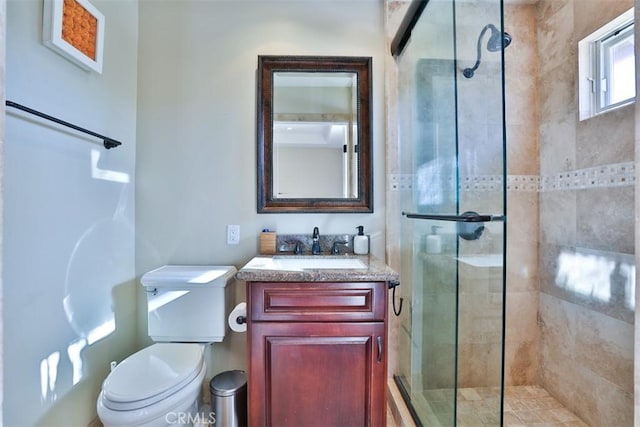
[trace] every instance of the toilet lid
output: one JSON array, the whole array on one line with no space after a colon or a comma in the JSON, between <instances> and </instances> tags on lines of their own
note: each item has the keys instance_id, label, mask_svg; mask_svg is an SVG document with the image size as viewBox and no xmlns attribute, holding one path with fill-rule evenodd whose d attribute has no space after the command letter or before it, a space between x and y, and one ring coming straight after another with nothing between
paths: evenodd
<instances>
[{"instance_id":1,"label":"toilet lid","mask_svg":"<svg viewBox=\"0 0 640 427\"><path fill-rule=\"evenodd\" d=\"M116 405L108 405L117 407L119 403L129 403L140 401L139 407L147 406L167 397L183 387L194 379L201 369L204 362L203 352L200 345L187 343L160 343L148 347L130 356L116 366L104 382L102 389L104 398Z\"/></svg>"}]
</instances>

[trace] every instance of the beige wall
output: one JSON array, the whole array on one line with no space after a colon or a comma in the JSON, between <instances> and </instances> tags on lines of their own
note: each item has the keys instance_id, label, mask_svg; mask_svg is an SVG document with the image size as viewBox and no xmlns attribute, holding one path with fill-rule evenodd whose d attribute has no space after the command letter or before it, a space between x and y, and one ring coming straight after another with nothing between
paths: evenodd
<instances>
[{"instance_id":1,"label":"beige wall","mask_svg":"<svg viewBox=\"0 0 640 427\"><path fill-rule=\"evenodd\" d=\"M539 71L538 84L540 120L540 171L541 175L539 251L540 288L539 323L541 337L540 358L540 382L547 390L590 425L633 425L633 301L631 297L634 260L634 186L616 182L626 164L634 160L634 106L629 106L582 122L578 121L577 76L577 41L634 5L632 1L609 2L574 0L560 2L550 0L540 2L537 9ZM567 173L573 177L596 174L583 182L566 180ZM611 170L616 171L605 185L599 177Z\"/></svg>"},{"instance_id":2,"label":"beige wall","mask_svg":"<svg viewBox=\"0 0 640 427\"><path fill-rule=\"evenodd\" d=\"M399 191L394 191L390 177L394 174L398 174L400 170L398 144L398 91L399 87L397 63L390 53L390 44L405 13L409 3L405 1L397 1L385 0L384 30L385 42L385 105L386 111L385 122L386 142L385 147L386 169L385 181L387 188L385 195L385 202L387 209L387 215L385 219L386 253L387 263L399 273L401 269L400 248L400 217L396 214L400 209L400 202ZM399 373L400 339L401 318L394 315L389 311L389 340L390 344L389 353L388 376L391 377ZM397 290L397 305L401 298L411 299L411 293L407 291L407 286L401 286Z\"/></svg>"},{"instance_id":3,"label":"beige wall","mask_svg":"<svg viewBox=\"0 0 640 427\"><path fill-rule=\"evenodd\" d=\"M96 416L96 399L113 360L120 361L136 349L137 289L134 260L134 190L135 184L138 5L136 0L116 1L92 0L92 4L105 16L104 64L102 74L86 71L42 44L43 2L36 0L6 2L6 98L122 141L122 147L104 150L100 140L38 119L11 108L4 114L3 173L3 254L2 287L3 317L8 320L3 331L4 365L3 421L5 425L86 425Z\"/></svg>"},{"instance_id":4,"label":"beige wall","mask_svg":"<svg viewBox=\"0 0 640 427\"><path fill-rule=\"evenodd\" d=\"M520 185L514 181L508 186L507 199L507 249L506 286L505 386L531 384L537 383L539 338L537 326L538 288L538 247L536 238L538 226L538 197L537 186ZM508 176L537 178L539 174L538 157L538 117L536 80L538 65L535 4L517 6L507 5L504 10L505 30L513 36L513 41L505 52L507 158Z\"/></svg>"},{"instance_id":5,"label":"beige wall","mask_svg":"<svg viewBox=\"0 0 640 427\"><path fill-rule=\"evenodd\" d=\"M137 249L136 268L139 274L164 263L198 263L231 264L239 268L257 253L259 232L265 227L282 234L311 234L314 226L318 226L321 234L355 234L355 227L362 224L371 236L372 253L383 259L385 246L384 117L384 48L382 3L366 1L291 2L287 1L140 1L138 141L136 204ZM372 123L374 175L374 214L256 214L256 72L258 55L331 55L372 57L373 99ZM222 370L245 367L245 335L232 334L221 344L214 344L209 364L211 375ZM241 228L239 245L226 245L226 224L238 224ZM300 164L299 173L321 175L325 172L313 163ZM146 334L145 310L140 306L139 335L144 342ZM244 300L244 283L237 283L237 301Z\"/></svg>"}]
</instances>

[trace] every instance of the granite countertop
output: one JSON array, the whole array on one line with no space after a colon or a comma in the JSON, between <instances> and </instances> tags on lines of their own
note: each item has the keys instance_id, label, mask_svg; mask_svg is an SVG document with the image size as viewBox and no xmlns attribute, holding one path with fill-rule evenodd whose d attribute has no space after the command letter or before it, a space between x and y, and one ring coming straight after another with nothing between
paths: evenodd
<instances>
[{"instance_id":1,"label":"granite countertop","mask_svg":"<svg viewBox=\"0 0 640 427\"><path fill-rule=\"evenodd\" d=\"M249 282L255 281L282 282L326 282L337 281L341 282L350 281L399 281L399 274L382 261L371 255L338 255L334 256L318 255L301 256L293 255L275 255L273 256L257 256L252 259L235 274L236 279ZM338 262L362 262L362 267L352 268L313 268L313 264L317 261L322 262L327 259L330 264L334 259ZM312 268L308 268L304 265L307 261ZM282 265L289 261L291 265Z\"/></svg>"}]
</instances>

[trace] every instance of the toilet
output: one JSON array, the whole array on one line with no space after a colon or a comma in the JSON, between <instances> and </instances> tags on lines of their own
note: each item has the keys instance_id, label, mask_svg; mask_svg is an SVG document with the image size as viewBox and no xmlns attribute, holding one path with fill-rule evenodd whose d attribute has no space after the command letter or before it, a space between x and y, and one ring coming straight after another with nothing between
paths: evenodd
<instances>
[{"instance_id":1,"label":"toilet","mask_svg":"<svg viewBox=\"0 0 640 427\"><path fill-rule=\"evenodd\" d=\"M97 402L97 413L104 427L142 426L147 427L185 425L192 425L208 415L198 413L201 392L206 370L204 351L206 343L222 342L228 329L227 316L231 309L233 298L231 285L236 269L232 266L165 265L142 275L141 281L147 295L148 335L156 343L131 355L117 365L104 381Z\"/></svg>"}]
</instances>

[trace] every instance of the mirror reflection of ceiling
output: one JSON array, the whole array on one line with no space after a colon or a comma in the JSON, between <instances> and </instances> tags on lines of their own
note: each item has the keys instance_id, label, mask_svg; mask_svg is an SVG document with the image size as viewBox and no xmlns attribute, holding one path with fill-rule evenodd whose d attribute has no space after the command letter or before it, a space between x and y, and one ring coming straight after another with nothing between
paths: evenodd
<instances>
[{"instance_id":1,"label":"mirror reflection of ceiling","mask_svg":"<svg viewBox=\"0 0 640 427\"><path fill-rule=\"evenodd\" d=\"M274 72L274 87L351 87L354 85L355 73L346 73L332 72L328 73L314 72Z\"/></svg>"},{"instance_id":2,"label":"mirror reflection of ceiling","mask_svg":"<svg viewBox=\"0 0 640 427\"><path fill-rule=\"evenodd\" d=\"M348 123L322 122L274 122L273 128L274 136L274 143L277 145L300 146L321 146L333 148L341 148L344 144L346 140L346 135L348 127Z\"/></svg>"}]
</instances>

